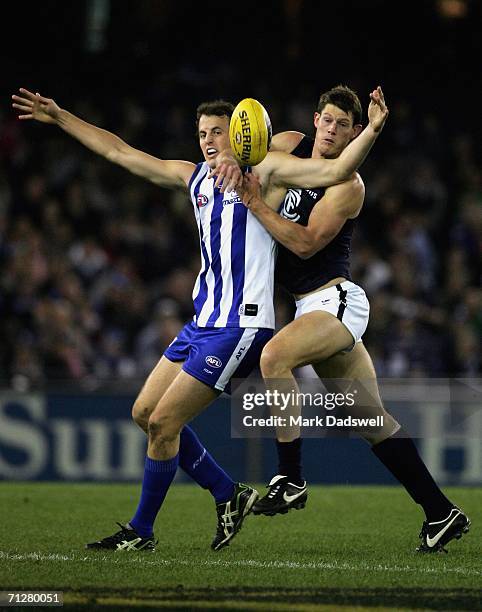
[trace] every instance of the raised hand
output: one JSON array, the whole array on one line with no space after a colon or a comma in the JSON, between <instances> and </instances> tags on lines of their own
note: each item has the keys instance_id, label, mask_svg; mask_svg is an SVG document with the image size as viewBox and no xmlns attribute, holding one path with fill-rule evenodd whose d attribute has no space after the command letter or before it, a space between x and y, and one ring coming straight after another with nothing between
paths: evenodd
<instances>
[{"instance_id":1,"label":"raised hand","mask_svg":"<svg viewBox=\"0 0 482 612\"><path fill-rule=\"evenodd\" d=\"M370 93L370 102L368 110L368 114L369 122L375 132L380 131L383 127L388 116L389 111L386 105L383 92L379 85L378 88Z\"/></svg>"},{"instance_id":2,"label":"raised hand","mask_svg":"<svg viewBox=\"0 0 482 612\"><path fill-rule=\"evenodd\" d=\"M242 185L237 187L237 192L243 203L249 210L254 206L256 201L260 202L261 198L261 186L258 178L252 173L246 173L243 177Z\"/></svg>"},{"instance_id":3,"label":"raised hand","mask_svg":"<svg viewBox=\"0 0 482 612\"><path fill-rule=\"evenodd\" d=\"M236 190L242 183L243 174L240 167L231 150L229 149L225 149L219 153L216 159L216 167L212 169L208 177L209 178L216 176L215 187L219 187L222 193Z\"/></svg>"},{"instance_id":4,"label":"raised hand","mask_svg":"<svg viewBox=\"0 0 482 612\"><path fill-rule=\"evenodd\" d=\"M53 100L43 97L38 93L35 94L23 88L18 89L22 95L12 95L12 106L20 111L18 118L22 120L33 119L45 123L56 123L61 109Z\"/></svg>"}]
</instances>

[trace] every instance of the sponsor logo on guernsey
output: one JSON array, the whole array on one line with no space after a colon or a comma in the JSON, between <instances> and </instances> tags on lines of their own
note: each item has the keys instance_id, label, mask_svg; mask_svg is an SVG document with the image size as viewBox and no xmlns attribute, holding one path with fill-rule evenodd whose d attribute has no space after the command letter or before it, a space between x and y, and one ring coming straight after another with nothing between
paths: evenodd
<instances>
[{"instance_id":1,"label":"sponsor logo on guernsey","mask_svg":"<svg viewBox=\"0 0 482 612\"><path fill-rule=\"evenodd\" d=\"M207 205L209 201L209 199L206 195L202 194L198 194L196 198L196 202L198 207L199 208L203 207Z\"/></svg>"},{"instance_id":2,"label":"sponsor logo on guernsey","mask_svg":"<svg viewBox=\"0 0 482 612\"><path fill-rule=\"evenodd\" d=\"M243 304L239 306L238 313L239 315L250 316L256 316L258 313L258 305L256 304Z\"/></svg>"},{"instance_id":3,"label":"sponsor logo on guernsey","mask_svg":"<svg viewBox=\"0 0 482 612\"><path fill-rule=\"evenodd\" d=\"M210 366L215 368L219 368L222 367L223 363L222 362L219 358L215 356L210 355L205 358L205 362Z\"/></svg>"},{"instance_id":4,"label":"sponsor logo on guernsey","mask_svg":"<svg viewBox=\"0 0 482 612\"><path fill-rule=\"evenodd\" d=\"M319 197L317 193L311 190L308 189L304 190L312 197L315 199L319 199L317 198Z\"/></svg>"},{"instance_id":5,"label":"sponsor logo on guernsey","mask_svg":"<svg viewBox=\"0 0 482 612\"><path fill-rule=\"evenodd\" d=\"M285 197L282 210L280 215L285 218L294 222L298 221L301 218L297 211L300 204L301 198L302 189L289 189Z\"/></svg>"},{"instance_id":6,"label":"sponsor logo on guernsey","mask_svg":"<svg viewBox=\"0 0 482 612\"><path fill-rule=\"evenodd\" d=\"M242 200L241 199L235 191L231 191L228 195L227 193L227 198L223 200L222 205L223 203L223 207L229 205L238 204L236 203L242 204Z\"/></svg>"}]
</instances>

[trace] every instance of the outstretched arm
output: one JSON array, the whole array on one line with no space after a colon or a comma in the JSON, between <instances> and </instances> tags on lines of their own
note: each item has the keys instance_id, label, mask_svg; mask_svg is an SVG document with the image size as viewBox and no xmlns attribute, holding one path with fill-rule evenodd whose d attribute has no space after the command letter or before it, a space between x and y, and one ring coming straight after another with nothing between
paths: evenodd
<instances>
[{"instance_id":1,"label":"outstretched arm","mask_svg":"<svg viewBox=\"0 0 482 612\"><path fill-rule=\"evenodd\" d=\"M115 134L86 122L69 112L59 107L53 99L49 99L21 88L20 95L13 95L13 107L20 111L19 120L36 120L40 122L57 125L67 133L96 153L138 175L160 186L185 189L196 166L188 161L170 160L162 160L131 147Z\"/></svg>"},{"instance_id":2,"label":"outstretched arm","mask_svg":"<svg viewBox=\"0 0 482 612\"><path fill-rule=\"evenodd\" d=\"M293 187L310 188L334 185L343 182L352 176L364 160L375 142L385 123L388 113L382 90L379 87L370 94L371 100L368 111L369 123L359 136L352 141L336 159L300 159L282 152L271 152L257 167L257 172L263 179L263 183L267 177L275 184L285 187Z\"/></svg>"}]
</instances>

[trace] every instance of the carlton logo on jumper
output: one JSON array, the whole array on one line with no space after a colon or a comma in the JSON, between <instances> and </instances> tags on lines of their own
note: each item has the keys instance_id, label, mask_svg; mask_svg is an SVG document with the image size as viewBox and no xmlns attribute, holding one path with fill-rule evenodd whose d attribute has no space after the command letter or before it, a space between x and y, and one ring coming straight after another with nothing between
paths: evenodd
<instances>
[{"instance_id":1,"label":"carlton logo on jumper","mask_svg":"<svg viewBox=\"0 0 482 612\"><path fill-rule=\"evenodd\" d=\"M215 368L219 368L222 367L223 363L222 362L218 357L209 355L205 358L205 362L210 366Z\"/></svg>"},{"instance_id":2,"label":"carlton logo on jumper","mask_svg":"<svg viewBox=\"0 0 482 612\"><path fill-rule=\"evenodd\" d=\"M209 201L209 199L206 195L202 194L198 194L196 198L196 202L198 207L199 208L203 207L207 205Z\"/></svg>"},{"instance_id":3,"label":"carlton logo on jumper","mask_svg":"<svg viewBox=\"0 0 482 612\"><path fill-rule=\"evenodd\" d=\"M289 189L285 197L281 213L281 216L287 219L295 222L299 220L300 216L297 211L301 200L301 189Z\"/></svg>"}]
</instances>

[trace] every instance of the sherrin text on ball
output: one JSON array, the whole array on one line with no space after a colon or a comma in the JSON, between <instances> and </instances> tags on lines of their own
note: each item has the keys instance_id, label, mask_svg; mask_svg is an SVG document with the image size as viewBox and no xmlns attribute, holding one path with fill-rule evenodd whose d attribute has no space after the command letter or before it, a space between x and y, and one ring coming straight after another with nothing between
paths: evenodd
<instances>
[{"instance_id":1,"label":"sherrin text on ball","mask_svg":"<svg viewBox=\"0 0 482 612\"><path fill-rule=\"evenodd\" d=\"M239 102L233 112L230 122L230 140L232 149L236 158L242 165L253 166L260 163L266 156L271 142L272 132L271 122L267 112L263 105L258 101L252 98L245 98Z\"/></svg>"}]
</instances>

